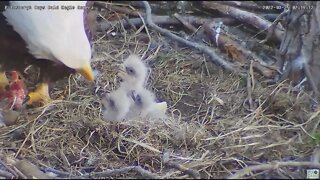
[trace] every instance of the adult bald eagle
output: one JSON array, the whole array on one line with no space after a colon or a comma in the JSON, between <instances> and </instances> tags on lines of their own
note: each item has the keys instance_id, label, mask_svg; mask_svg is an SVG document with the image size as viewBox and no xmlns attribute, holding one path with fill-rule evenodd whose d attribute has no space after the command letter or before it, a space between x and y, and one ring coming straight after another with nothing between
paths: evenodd
<instances>
[{"instance_id":1,"label":"adult bald eagle","mask_svg":"<svg viewBox=\"0 0 320 180\"><path fill-rule=\"evenodd\" d=\"M6 86L8 81L4 71L15 70L23 74L26 67L30 65L34 65L40 67L40 77L36 89L28 94L27 104L42 103L46 103L50 100L48 84L58 80L72 73L78 72L89 80L94 80L92 69L90 64L91 56L91 42L93 34L95 17L89 13L89 9L93 4L93 2L79 1L1 1L0 6L0 90Z\"/></svg>"}]
</instances>

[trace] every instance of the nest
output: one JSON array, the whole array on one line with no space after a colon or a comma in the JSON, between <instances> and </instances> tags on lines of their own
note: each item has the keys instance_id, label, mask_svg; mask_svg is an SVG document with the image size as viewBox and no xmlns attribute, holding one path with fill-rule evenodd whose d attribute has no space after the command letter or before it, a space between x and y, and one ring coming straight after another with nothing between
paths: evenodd
<instances>
[{"instance_id":1,"label":"nest","mask_svg":"<svg viewBox=\"0 0 320 180\"><path fill-rule=\"evenodd\" d=\"M246 83L242 78L225 72L220 68L207 61L205 57L189 49L173 47L162 48L159 52L157 43L148 43L144 34L131 31L127 31L112 36L108 34L104 36L100 35L95 42L96 54L92 63L94 68L98 72L95 83L88 82L78 75L74 75L57 82L52 89L51 95L53 99L58 99L44 107L25 110L20 116L18 123L12 126L1 128L1 153L6 157L13 153L17 158L29 160L45 171L53 171L60 177L79 177L106 178L134 178L147 177L135 172L107 174L100 173L109 170L135 166L140 166L157 177L166 178L195 178L189 170L197 171L202 178L224 178L247 166L276 161L308 161L315 147L311 137L317 131L320 118L314 113L310 112L308 104L309 95L303 92L298 94L292 92L289 85L285 83L275 86L265 86L257 84L252 95L256 107L254 111L249 112L243 107L243 103L247 96ZM148 88L153 90L158 98L168 103L169 107L168 113L170 120L158 122L143 120L128 121L115 123L102 120L101 100L104 94L117 88L118 81L116 77L118 65L131 53L145 55L144 60L152 69L149 81ZM282 167L277 171L270 171L258 174L257 178L285 177L304 178L305 168ZM162 42L164 38L151 31L152 42ZM176 168L172 163L179 164L183 169Z\"/></svg>"}]
</instances>

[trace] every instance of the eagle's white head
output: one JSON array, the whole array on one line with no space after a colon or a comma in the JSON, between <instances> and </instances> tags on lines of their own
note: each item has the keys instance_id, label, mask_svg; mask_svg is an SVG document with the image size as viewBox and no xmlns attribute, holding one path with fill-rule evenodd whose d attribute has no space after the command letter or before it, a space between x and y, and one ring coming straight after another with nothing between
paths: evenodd
<instances>
[{"instance_id":1,"label":"eagle's white head","mask_svg":"<svg viewBox=\"0 0 320 180\"><path fill-rule=\"evenodd\" d=\"M26 43L30 53L37 58L42 59L46 59L62 63L69 67L78 71L86 78L92 81L94 78L90 64L91 56L91 49L90 44L85 32L83 13L85 9L77 7L86 7L86 1L10 1L10 6L3 13L8 23L13 26L13 29L23 38ZM63 9L63 7L71 7L72 5L75 9ZM49 9L49 7L59 7L59 9ZM24 6L28 6L32 9L27 10ZM44 7L46 9L40 9L40 7Z\"/></svg>"}]
</instances>

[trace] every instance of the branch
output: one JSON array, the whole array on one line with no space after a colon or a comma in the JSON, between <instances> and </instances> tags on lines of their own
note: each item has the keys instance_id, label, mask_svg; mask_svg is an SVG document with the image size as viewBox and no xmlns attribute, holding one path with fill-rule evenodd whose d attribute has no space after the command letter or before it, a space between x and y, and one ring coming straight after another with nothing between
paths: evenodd
<instances>
[{"instance_id":1,"label":"branch","mask_svg":"<svg viewBox=\"0 0 320 180\"><path fill-rule=\"evenodd\" d=\"M316 168L320 169L320 163L308 162L309 161L304 162L300 162L291 161L287 162L277 162L268 164L264 164L251 166L248 167L238 171L238 172L227 178L230 179L238 179L247 174L254 171L258 171L269 170L278 169L279 167L288 166L296 167L305 166Z\"/></svg>"},{"instance_id":2,"label":"branch","mask_svg":"<svg viewBox=\"0 0 320 180\"><path fill-rule=\"evenodd\" d=\"M162 156L161 157L164 164L168 166L178 170L184 172L184 173L189 175L195 179L201 179L200 173L197 171L186 167L182 165L172 161L169 159L170 155L168 152L164 152Z\"/></svg>"},{"instance_id":3,"label":"branch","mask_svg":"<svg viewBox=\"0 0 320 180\"><path fill-rule=\"evenodd\" d=\"M201 179L200 173L198 171L188 168L187 168L182 165L175 162L169 161L165 163L168 166L174 168L187 174L191 176L192 178L197 179Z\"/></svg>"},{"instance_id":4,"label":"branch","mask_svg":"<svg viewBox=\"0 0 320 180\"><path fill-rule=\"evenodd\" d=\"M246 11L238 9L237 8L224 5L214 2L210 2L204 1L202 2L205 8L206 6L207 8L217 10L236 19L237 19L242 22L253 25L255 27L260 30L264 31L268 29L271 25L272 24L268 21L260 17L253 13ZM283 34L284 33L277 28L275 30L275 36L277 39L277 40L281 41Z\"/></svg>"},{"instance_id":5,"label":"branch","mask_svg":"<svg viewBox=\"0 0 320 180\"><path fill-rule=\"evenodd\" d=\"M8 179L14 179L15 177L15 176L8 172L0 169L0 177L4 177Z\"/></svg>"},{"instance_id":6,"label":"branch","mask_svg":"<svg viewBox=\"0 0 320 180\"><path fill-rule=\"evenodd\" d=\"M182 17L177 13L176 12L173 16L177 19L187 28L192 32L195 33L197 30L197 28L196 28Z\"/></svg>"},{"instance_id":7,"label":"branch","mask_svg":"<svg viewBox=\"0 0 320 180\"><path fill-rule=\"evenodd\" d=\"M212 62L221 66L225 69L231 72L233 72L241 76L245 77L246 75L242 73L241 73L233 67L233 65L228 62L225 61L221 58L214 52L213 53L212 49L204 45L197 43L191 42L180 37L176 35L165 29L163 29L158 26L152 21L151 14L151 9L149 4L147 1L143 1L146 11L146 21L149 26L157 31L161 34L171 38L171 39L176 40L176 41L186 45L187 46L197 49L202 52L206 54L210 57L210 59Z\"/></svg>"},{"instance_id":8,"label":"branch","mask_svg":"<svg viewBox=\"0 0 320 180\"><path fill-rule=\"evenodd\" d=\"M282 22L282 18L287 15L288 15L289 11L283 11L275 20L270 26L269 26L267 35L265 39L260 42L260 43L264 43L269 39L271 38L274 32L277 25L281 20Z\"/></svg>"},{"instance_id":9,"label":"branch","mask_svg":"<svg viewBox=\"0 0 320 180\"><path fill-rule=\"evenodd\" d=\"M97 172L76 177L77 178L90 178L94 176L95 177L106 177L115 176L123 174L128 173L131 171L133 171L140 174L141 175L145 178L150 179L160 179L161 177L146 170L139 166L130 166L128 167L121 168L119 169L109 170L109 169L105 171L101 172Z\"/></svg>"},{"instance_id":10,"label":"branch","mask_svg":"<svg viewBox=\"0 0 320 180\"><path fill-rule=\"evenodd\" d=\"M94 2L94 5L107 9L109 9L116 12L125 14L133 16L139 17L139 15L140 13L143 17L144 13L142 12L137 11L139 10L134 10L124 6L118 6L110 4L108 4L104 2L96 2L98 1Z\"/></svg>"},{"instance_id":11,"label":"branch","mask_svg":"<svg viewBox=\"0 0 320 180\"><path fill-rule=\"evenodd\" d=\"M225 5L237 7L246 9L255 10L262 10L261 6L258 6L257 4L249 2L243 1L215 1L218 3Z\"/></svg>"},{"instance_id":12,"label":"branch","mask_svg":"<svg viewBox=\"0 0 320 180\"><path fill-rule=\"evenodd\" d=\"M10 173L14 175L14 177L16 177L17 179L18 175L11 167L10 167L2 161L1 156L0 159L0 164L6 168Z\"/></svg>"},{"instance_id":13,"label":"branch","mask_svg":"<svg viewBox=\"0 0 320 180\"><path fill-rule=\"evenodd\" d=\"M244 65L248 62L252 62L250 61L253 60L252 64L255 69L259 71L264 76L269 78L274 76L275 70L274 70L270 67L259 57L253 52L248 49L239 43L233 38L231 33L230 33L223 29L226 29L223 24L217 24L213 22L213 23L203 25L204 29L204 30L208 35L210 40L213 41L220 50L226 52L231 59L231 60L236 61L240 63L240 65Z\"/></svg>"},{"instance_id":14,"label":"branch","mask_svg":"<svg viewBox=\"0 0 320 180\"><path fill-rule=\"evenodd\" d=\"M28 178L50 179L50 177L48 176L37 167L37 166L30 162L26 160L20 160L13 166L18 170L20 170L16 172L20 172L23 173L19 176L26 176Z\"/></svg>"},{"instance_id":15,"label":"branch","mask_svg":"<svg viewBox=\"0 0 320 180\"><path fill-rule=\"evenodd\" d=\"M138 26L142 26L143 24L141 18L130 18L128 23L128 21L124 19L108 22L102 22L98 24L97 25L98 30L101 31L106 31L110 29L111 27L116 26L121 27L121 23L122 24L124 28L129 28L132 26L130 25ZM212 21L223 22L223 24L230 25L234 24L236 21L233 19L228 17L224 18L204 18L187 15L183 16L181 16L185 21L196 26L202 25L204 24ZM155 24L164 25L180 25L181 23L180 21L173 17L167 16L160 16L152 15L152 19L153 19Z\"/></svg>"}]
</instances>

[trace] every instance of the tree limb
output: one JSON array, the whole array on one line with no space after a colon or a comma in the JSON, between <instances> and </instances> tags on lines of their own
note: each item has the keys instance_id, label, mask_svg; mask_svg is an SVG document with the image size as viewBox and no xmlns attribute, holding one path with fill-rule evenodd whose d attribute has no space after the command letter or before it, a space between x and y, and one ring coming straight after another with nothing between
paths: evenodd
<instances>
[{"instance_id":1,"label":"tree limb","mask_svg":"<svg viewBox=\"0 0 320 180\"><path fill-rule=\"evenodd\" d=\"M245 77L246 75L242 73L241 73L233 67L233 65L219 57L216 53L212 51L212 49L204 45L192 42L191 42L180 37L171 33L171 32L165 29L163 29L158 26L152 21L151 14L151 9L149 4L147 1L143 1L146 11L146 21L149 26L157 31L161 34L171 38L190 47L197 49L202 52L208 55L209 56L211 61L221 66L227 70L231 72L233 72L241 76Z\"/></svg>"},{"instance_id":2,"label":"tree limb","mask_svg":"<svg viewBox=\"0 0 320 180\"><path fill-rule=\"evenodd\" d=\"M129 18L129 20L122 19L120 20L108 22L102 22L97 24L98 31L102 31L103 32L109 30L111 27L116 26L120 27L121 23L122 24L124 28L129 28L132 26L130 25L138 26L142 26L143 24L141 18ZM187 15L181 16L183 15L180 15L185 21L196 26L199 26L205 24L205 23L215 21L220 22L220 21L228 25L234 24L236 22L234 19L226 17L227 18L204 18ZM153 19L155 24L164 25L177 25L182 23L174 17L166 16L162 16L152 15L152 19Z\"/></svg>"},{"instance_id":3,"label":"tree limb","mask_svg":"<svg viewBox=\"0 0 320 180\"><path fill-rule=\"evenodd\" d=\"M277 169L281 167L286 166L298 167L305 166L309 167L316 168L320 169L320 163L308 162L309 161L303 162L290 161L288 162L276 162L268 164L264 164L251 166L248 167L238 171L238 172L227 178L228 179L236 179L240 178L245 175L254 171L258 171L269 170Z\"/></svg>"},{"instance_id":4,"label":"tree limb","mask_svg":"<svg viewBox=\"0 0 320 180\"><path fill-rule=\"evenodd\" d=\"M78 178L85 178L98 177L102 178L103 177L107 177L119 175L123 174L128 173L131 171L137 172L145 178L152 179L160 179L161 177L146 170L139 166L128 166L130 167L126 167L118 169L114 169L112 170L108 169L105 171L101 172L97 172L88 174L81 176L75 177Z\"/></svg>"},{"instance_id":5,"label":"tree limb","mask_svg":"<svg viewBox=\"0 0 320 180\"><path fill-rule=\"evenodd\" d=\"M237 19L242 22L253 25L255 27L260 30L264 31L268 29L271 25L272 24L268 21L260 17L253 13L246 11L238 9L234 7L229 6L220 4L215 2L210 2L204 1L202 2L205 8L206 7L212 9L217 10L236 19ZM277 28L275 28L275 36L277 40L281 41L283 34L284 33Z\"/></svg>"}]
</instances>

